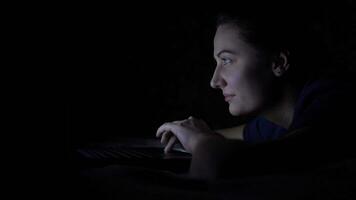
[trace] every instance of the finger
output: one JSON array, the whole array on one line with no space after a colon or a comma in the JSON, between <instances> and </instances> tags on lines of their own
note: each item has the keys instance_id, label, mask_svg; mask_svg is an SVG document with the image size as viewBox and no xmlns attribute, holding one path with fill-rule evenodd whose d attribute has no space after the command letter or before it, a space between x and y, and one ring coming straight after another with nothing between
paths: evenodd
<instances>
[{"instance_id":1,"label":"finger","mask_svg":"<svg viewBox=\"0 0 356 200\"><path fill-rule=\"evenodd\" d=\"M171 122L177 125L183 125L184 124L189 120L187 119L183 120L175 121Z\"/></svg>"},{"instance_id":2,"label":"finger","mask_svg":"<svg viewBox=\"0 0 356 200\"><path fill-rule=\"evenodd\" d=\"M162 136L163 133L167 131L167 129L166 124L168 123L165 123L163 124L158 128L156 132L156 136L157 138Z\"/></svg>"},{"instance_id":3,"label":"finger","mask_svg":"<svg viewBox=\"0 0 356 200\"><path fill-rule=\"evenodd\" d=\"M156 133L156 137L161 137L164 132L173 132L171 133L175 134L179 128L179 125L177 125L173 123L166 123L164 124L158 128L157 132Z\"/></svg>"},{"instance_id":4,"label":"finger","mask_svg":"<svg viewBox=\"0 0 356 200\"><path fill-rule=\"evenodd\" d=\"M171 123L178 124L179 124L183 122L185 120L176 120L178 121L174 121Z\"/></svg>"},{"instance_id":5,"label":"finger","mask_svg":"<svg viewBox=\"0 0 356 200\"><path fill-rule=\"evenodd\" d=\"M169 153L173 147L177 140L177 137L176 136L172 136L169 140L167 145L166 146L164 150L165 153Z\"/></svg>"},{"instance_id":6,"label":"finger","mask_svg":"<svg viewBox=\"0 0 356 200\"><path fill-rule=\"evenodd\" d=\"M172 134L173 133L167 131L163 133L161 138L161 142L162 144L166 144L171 136Z\"/></svg>"}]
</instances>

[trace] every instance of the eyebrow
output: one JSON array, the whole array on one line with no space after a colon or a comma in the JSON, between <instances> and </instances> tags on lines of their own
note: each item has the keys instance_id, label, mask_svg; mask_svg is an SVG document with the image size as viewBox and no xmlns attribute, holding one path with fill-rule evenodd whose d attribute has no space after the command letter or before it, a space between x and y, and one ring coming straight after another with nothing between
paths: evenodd
<instances>
[{"instance_id":1,"label":"eyebrow","mask_svg":"<svg viewBox=\"0 0 356 200\"><path fill-rule=\"evenodd\" d=\"M236 55L238 54L234 51L230 50L223 50L219 52L216 56L217 57L221 57L219 56L223 53L227 53Z\"/></svg>"}]
</instances>

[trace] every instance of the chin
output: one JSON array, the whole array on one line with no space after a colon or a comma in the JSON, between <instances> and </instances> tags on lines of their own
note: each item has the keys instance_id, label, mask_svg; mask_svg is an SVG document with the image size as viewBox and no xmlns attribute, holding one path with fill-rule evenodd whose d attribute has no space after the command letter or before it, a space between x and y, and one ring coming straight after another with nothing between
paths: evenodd
<instances>
[{"instance_id":1,"label":"chin","mask_svg":"<svg viewBox=\"0 0 356 200\"><path fill-rule=\"evenodd\" d=\"M249 115L253 112L250 111L241 109L241 107L230 105L229 107L229 111L231 115L236 116L244 116Z\"/></svg>"},{"instance_id":2,"label":"chin","mask_svg":"<svg viewBox=\"0 0 356 200\"><path fill-rule=\"evenodd\" d=\"M229 111L231 115L235 116L239 116L243 114L242 113L241 110L237 108L230 105L229 107Z\"/></svg>"}]
</instances>

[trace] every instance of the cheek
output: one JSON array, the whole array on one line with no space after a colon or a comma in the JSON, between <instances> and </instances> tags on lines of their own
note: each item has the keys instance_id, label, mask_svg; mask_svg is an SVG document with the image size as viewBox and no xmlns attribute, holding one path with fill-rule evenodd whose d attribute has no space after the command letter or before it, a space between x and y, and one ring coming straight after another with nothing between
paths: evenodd
<instances>
[{"instance_id":1,"label":"cheek","mask_svg":"<svg viewBox=\"0 0 356 200\"><path fill-rule=\"evenodd\" d=\"M234 79L230 82L235 85L235 91L237 96L235 101L231 103L230 108L230 112L237 114L248 114L258 112L264 104L264 83L260 80L253 74L241 73L240 75L236 75Z\"/></svg>"},{"instance_id":2,"label":"cheek","mask_svg":"<svg viewBox=\"0 0 356 200\"><path fill-rule=\"evenodd\" d=\"M232 77L230 81L231 86L238 96L240 96L240 98L248 98L250 99L255 96L255 92L258 87L258 84L256 84L258 81L255 76L251 73L246 73L246 71L240 71L242 72L235 73L231 73L231 77Z\"/></svg>"},{"instance_id":3,"label":"cheek","mask_svg":"<svg viewBox=\"0 0 356 200\"><path fill-rule=\"evenodd\" d=\"M234 91L237 96L235 101L230 104L230 110L232 113L244 115L245 114L257 113L262 110L267 97L266 98L266 94L269 90L270 80L268 72L266 68L260 64L254 62L250 60L241 60L240 65L234 69L239 69L229 74L231 87L233 87Z\"/></svg>"}]
</instances>

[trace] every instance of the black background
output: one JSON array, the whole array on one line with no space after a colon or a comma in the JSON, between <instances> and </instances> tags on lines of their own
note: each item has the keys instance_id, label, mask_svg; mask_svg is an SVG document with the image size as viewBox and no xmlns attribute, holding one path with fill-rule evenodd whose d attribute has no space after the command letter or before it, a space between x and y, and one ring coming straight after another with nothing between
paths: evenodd
<instances>
[{"instance_id":1,"label":"black background","mask_svg":"<svg viewBox=\"0 0 356 200\"><path fill-rule=\"evenodd\" d=\"M137 3L136 5L101 5L86 3L79 4L61 3L16 3L12 10L5 8L9 12L4 15L4 31L9 37L2 38L11 45L5 47L4 59L10 59L10 64L4 66L4 71L10 69L10 73L4 72L3 76L11 80L4 82L4 88L11 91L9 95L4 94L3 99L10 99L10 104L2 104L11 111L6 120L13 121L9 131L3 131L3 146L8 147L5 151L13 162L4 162L6 166L17 172L6 174L11 176L11 183L17 187L23 185L29 190L20 194L27 194L39 191L44 194L48 191L52 197L62 192L62 184L60 180L67 169L63 165L73 169L72 163L68 159L74 146L92 142L109 141L119 137L153 137L157 128L164 122L183 119L191 115L204 119L213 129L238 124L243 120L231 116L220 92L210 88L209 84L215 65L213 58L213 39L215 28L215 5L234 6L222 2L212 5L207 10L207 5L159 5ZM329 28L324 32L333 52L336 67L345 67L355 71L355 3L351 0L344 0L336 5L324 2L319 6L328 8L325 17ZM46 189L38 187L33 183L39 181L39 174L44 174L44 180L39 182L46 185ZM19 194L17 190L10 195ZM6 54L15 54L9 58ZM57 193L50 192L58 188ZM6 136L14 137L9 140ZM56 187L52 183L60 185Z\"/></svg>"},{"instance_id":2,"label":"black background","mask_svg":"<svg viewBox=\"0 0 356 200\"><path fill-rule=\"evenodd\" d=\"M67 52L63 52L65 57L70 57L65 67L69 76L65 82L67 97L66 101L67 111L67 121L69 138L76 143L91 141L105 140L121 136L138 136L153 137L157 128L166 121L179 120L186 118L191 115L204 119L209 122L216 122L211 124L214 128L233 122L233 117L229 116L227 104L223 101L221 93L210 88L209 82L214 70L214 65L212 43L214 31L214 19L211 13L188 13L155 11L155 13L145 12L121 15L102 13L98 16L86 15L80 16L70 21L70 26L65 34L70 43Z\"/></svg>"},{"instance_id":3,"label":"black background","mask_svg":"<svg viewBox=\"0 0 356 200\"><path fill-rule=\"evenodd\" d=\"M162 123L174 120L180 120L192 115L207 121L212 128L220 128L226 126L239 124L242 120L229 115L227 105L223 100L221 93L210 88L209 82L214 70L213 49L213 39L215 28L215 18L216 10L199 8L198 10L177 7L138 9L134 7L121 7L113 9L108 7L97 7L93 6L87 7L83 6L63 11L55 20L55 40L58 45L57 61L60 70L64 72L63 83L65 114L64 122L66 137L68 144L75 145L93 141L105 141L120 137L153 137L156 130ZM336 5L326 3L318 4L317 8L325 10L322 17L326 23L323 37L327 38L328 44L334 55L335 66L354 69L355 18L353 1L344 1Z\"/></svg>"}]
</instances>

